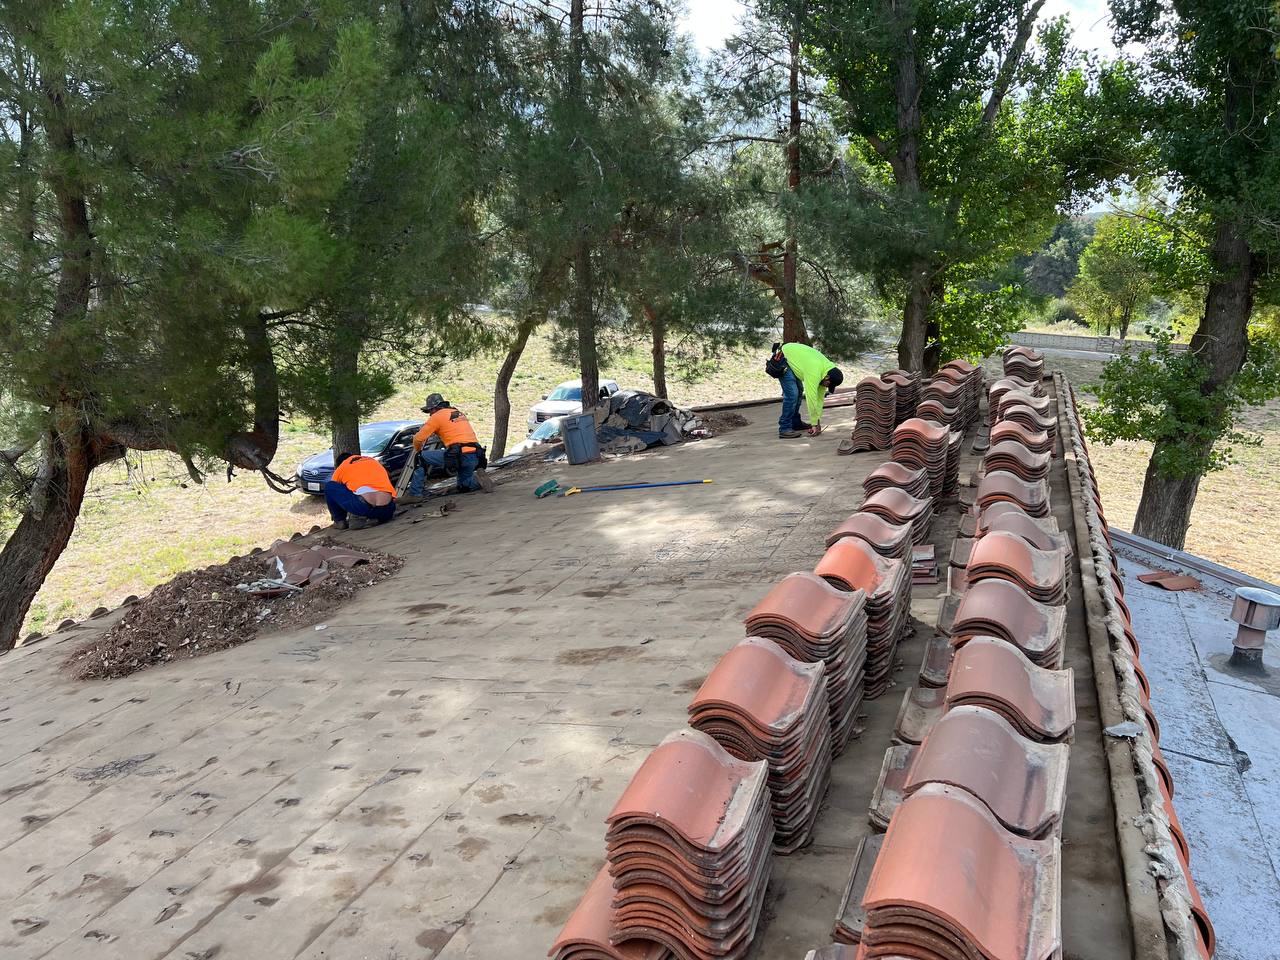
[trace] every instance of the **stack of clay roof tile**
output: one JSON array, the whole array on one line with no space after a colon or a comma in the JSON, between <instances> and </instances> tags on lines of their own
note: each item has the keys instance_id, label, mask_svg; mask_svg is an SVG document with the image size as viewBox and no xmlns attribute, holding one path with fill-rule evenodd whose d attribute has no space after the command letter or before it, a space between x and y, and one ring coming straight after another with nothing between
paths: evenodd
<instances>
[{"instance_id":1,"label":"stack of clay roof tile","mask_svg":"<svg viewBox=\"0 0 1280 960\"><path fill-rule=\"evenodd\" d=\"M964 431L977 417L980 389L980 375L972 367L968 373L956 366L946 366L924 386L917 408L917 416Z\"/></svg>"},{"instance_id":2,"label":"stack of clay roof tile","mask_svg":"<svg viewBox=\"0 0 1280 960\"><path fill-rule=\"evenodd\" d=\"M749 636L721 658L689 705L690 726L710 735L738 760L766 761L775 830L775 848L787 854L807 844L829 781L832 756L828 699L822 663L799 663L771 640Z\"/></svg>"},{"instance_id":3,"label":"stack of clay roof tile","mask_svg":"<svg viewBox=\"0 0 1280 960\"><path fill-rule=\"evenodd\" d=\"M921 468L914 468L896 461L890 460L878 466L863 479L863 492L868 496L887 488L894 487L899 488L917 499L927 496L929 480L927 472Z\"/></svg>"},{"instance_id":4,"label":"stack of clay roof tile","mask_svg":"<svg viewBox=\"0 0 1280 960\"><path fill-rule=\"evenodd\" d=\"M912 584L909 566L902 561L884 558L859 538L840 538L830 546L815 568L815 573L843 590L863 592L866 596L867 633L866 640L865 692L868 698L878 697L888 688L898 640L904 633L909 622Z\"/></svg>"},{"instance_id":5,"label":"stack of clay roof tile","mask_svg":"<svg viewBox=\"0 0 1280 960\"><path fill-rule=\"evenodd\" d=\"M769 876L774 828L770 808L767 764L738 761L705 733L684 729L669 735L645 760L607 818L606 853L614 887L612 940L645 939L667 946L680 960L738 960L747 954L757 926Z\"/></svg>"},{"instance_id":6,"label":"stack of clay roof tile","mask_svg":"<svg viewBox=\"0 0 1280 960\"><path fill-rule=\"evenodd\" d=\"M1051 409L1046 413L1034 405L1023 402L1023 396L1010 391L1002 400L1002 404L994 423L1007 422L1014 422L1033 432L1045 432L1052 441L1056 434L1057 420Z\"/></svg>"},{"instance_id":7,"label":"stack of clay roof tile","mask_svg":"<svg viewBox=\"0 0 1280 960\"><path fill-rule=\"evenodd\" d=\"M982 460L984 471L1002 470L1013 474L1023 480L1030 481L1043 480L1048 474L1050 456L1049 452L1037 453L1030 450L1018 440L1008 439L992 443Z\"/></svg>"},{"instance_id":8,"label":"stack of clay roof tile","mask_svg":"<svg viewBox=\"0 0 1280 960\"><path fill-rule=\"evenodd\" d=\"M934 543L919 544L912 548L911 559L912 584L933 584L939 581L937 558Z\"/></svg>"},{"instance_id":9,"label":"stack of clay roof tile","mask_svg":"<svg viewBox=\"0 0 1280 960\"><path fill-rule=\"evenodd\" d=\"M555 960L669 960L671 954L665 945L646 939L632 939L613 944L610 940L614 914L613 905L614 887L608 870L605 866L599 872L551 947L549 954Z\"/></svg>"},{"instance_id":10,"label":"stack of clay roof tile","mask_svg":"<svg viewBox=\"0 0 1280 960\"><path fill-rule=\"evenodd\" d=\"M866 597L860 590L850 593L833 586L821 577L810 573L793 573L775 585L745 619L748 634L772 639L792 657L803 662L824 662L833 754L842 752L853 731L857 710L864 696L863 670L866 662L867 623Z\"/></svg>"},{"instance_id":11,"label":"stack of clay roof tile","mask_svg":"<svg viewBox=\"0 0 1280 960\"><path fill-rule=\"evenodd\" d=\"M1009 502L1019 507L1030 516L1037 518L1048 517L1050 510L1048 486L1044 480L1026 481L1001 469L985 473L978 485L975 497L975 502L979 510L984 510L993 504L1001 502Z\"/></svg>"},{"instance_id":12,"label":"stack of clay roof tile","mask_svg":"<svg viewBox=\"0 0 1280 960\"><path fill-rule=\"evenodd\" d=\"M971 637L955 652L945 688L912 687L905 695L899 712L894 734L899 743L919 744L940 716L950 709L962 705L979 706L999 713L1024 736L1042 743L1064 742L1070 739L1075 721L1075 709L1072 671L1041 668L1024 655L1015 645L993 637Z\"/></svg>"},{"instance_id":13,"label":"stack of clay roof tile","mask_svg":"<svg viewBox=\"0 0 1280 960\"><path fill-rule=\"evenodd\" d=\"M1024 736L1001 715L979 706L958 706L944 713L931 727L919 746L895 745L887 750L870 811L871 824L884 831L900 802L931 782L963 788L983 802L1009 832L1033 838L1044 838L1060 825L1064 809L1069 747L1065 744L1040 744Z\"/></svg>"},{"instance_id":14,"label":"stack of clay roof tile","mask_svg":"<svg viewBox=\"0 0 1280 960\"><path fill-rule=\"evenodd\" d=\"M1054 417L1053 402L1048 396L1038 395L1025 391L1012 389L1005 392L1000 398L996 407L998 420L1008 419L1007 412L1019 406L1029 407L1043 420L1049 420Z\"/></svg>"},{"instance_id":15,"label":"stack of clay roof tile","mask_svg":"<svg viewBox=\"0 0 1280 960\"><path fill-rule=\"evenodd\" d=\"M852 447L853 451L882 450L889 448L896 420L897 404L896 396L897 386L892 382L868 376L859 382L856 389L856 423L852 433Z\"/></svg>"},{"instance_id":16,"label":"stack of clay roof tile","mask_svg":"<svg viewBox=\"0 0 1280 960\"><path fill-rule=\"evenodd\" d=\"M997 637L1015 646L1033 662L1040 666L1055 669L1062 664L1065 615L1065 606L1038 602L1031 598L1020 586L1005 579L984 579L971 585L960 600L950 629L951 643L959 647L975 636Z\"/></svg>"},{"instance_id":17,"label":"stack of clay roof tile","mask_svg":"<svg viewBox=\"0 0 1280 960\"><path fill-rule=\"evenodd\" d=\"M982 373L980 368L961 359L955 359L943 365L938 372L939 377L948 378L963 385L964 391L961 396L962 425L966 427L977 420L983 387Z\"/></svg>"},{"instance_id":18,"label":"stack of clay roof tile","mask_svg":"<svg viewBox=\"0 0 1280 960\"><path fill-rule=\"evenodd\" d=\"M1066 598L1067 582L1064 551L1057 549L1041 551L1017 534L991 530L974 544L966 571L967 582L974 584L991 579L1005 580L1018 586L1032 599L1045 604L1063 604Z\"/></svg>"},{"instance_id":19,"label":"stack of clay roof tile","mask_svg":"<svg viewBox=\"0 0 1280 960\"><path fill-rule=\"evenodd\" d=\"M946 481L948 462L948 447L951 437L950 428L916 417L905 421L894 430L892 441L892 459L909 467L925 469L929 477L929 494L935 498L942 495Z\"/></svg>"},{"instance_id":20,"label":"stack of clay roof tile","mask_svg":"<svg viewBox=\"0 0 1280 960\"><path fill-rule=\"evenodd\" d=\"M990 434L990 441L993 446L999 443L1007 441L1015 441L1034 453L1051 453L1053 446L1053 441L1048 432L1030 429L1024 425L1012 420L1004 420L992 427Z\"/></svg>"},{"instance_id":21,"label":"stack of clay roof tile","mask_svg":"<svg viewBox=\"0 0 1280 960\"><path fill-rule=\"evenodd\" d=\"M904 561L911 557L913 549L913 529L909 522L898 524L873 513L861 511L850 516L829 534L826 541L827 548L843 537L857 537L882 556L896 560Z\"/></svg>"},{"instance_id":22,"label":"stack of clay roof tile","mask_svg":"<svg viewBox=\"0 0 1280 960\"><path fill-rule=\"evenodd\" d=\"M895 524L911 524L913 544L923 543L927 538L934 514L932 496L916 498L899 488L885 488L867 497L859 508L859 512L867 512L881 517Z\"/></svg>"},{"instance_id":23,"label":"stack of clay roof tile","mask_svg":"<svg viewBox=\"0 0 1280 960\"><path fill-rule=\"evenodd\" d=\"M1067 537L1058 530L1056 519L1049 517L1037 519L1030 516L1018 506L1010 502L999 502L989 506L978 515L975 525L975 537L981 537L992 531L1011 533L1020 536L1039 550L1062 550L1068 555L1073 552Z\"/></svg>"},{"instance_id":24,"label":"stack of clay roof tile","mask_svg":"<svg viewBox=\"0 0 1280 960\"><path fill-rule=\"evenodd\" d=\"M887 372L881 375L881 379L896 386L896 409L895 422L899 424L914 416L919 393L920 377L918 373L914 373L899 369Z\"/></svg>"},{"instance_id":25,"label":"stack of clay roof tile","mask_svg":"<svg viewBox=\"0 0 1280 960\"><path fill-rule=\"evenodd\" d=\"M993 381L987 388L989 410L993 412L998 411L1001 399L1010 391L1036 396L1043 396L1043 390L1039 382L1034 382L1006 376Z\"/></svg>"},{"instance_id":26,"label":"stack of clay roof tile","mask_svg":"<svg viewBox=\"0 0 1280 960\"><path fill-rule=\"evenodd\" d=\"M1044 840L1027 839L1007 831L986 805L964 789L929 782L903 801L892 818L861 902L867 916L861 935L862 957L905 957L927 960L1048 960L1060 954L1060 842L1056 835Z\"/></svg>"},{"instance_id":27,"label":"stack of clay roof tile","mask_svg":"<svg viewBox=\"0 0 1280 960\"><path fill-rule=\"evenodd\" d=\"M964 434L959 430L955 430L950 433L948 440L942 495L947 498L954 497L958 491L959 483L960 464Z\"/></svg>"},{"instance_id":28,"label":"stack of clay roof tile","mask_svg":"<svg viewBox=\"0 0 1280 960\"><path fill-rule=\"evenodd\" d=\"M1003 356L1003 369L1005 376L1016 377L1028 381L1039 382L1043 377L1044 365L1043 356L1038 352L1028 347L1020 346L1011 346L1005 349Z\"/></svg>"},{"instance_id":29,"label":"stack of clay roof tile","mask_svg":"<svg viewBox=\"0 0 1280 960\"><path fill-rule=\"evenodd\" d=\"M1104 616L1090 619L1090 629L1105 629L1118 691L1116 698L1121 714L1141 731L1128 740L1139 792L1147 844L1144 851L1152 861L1146 868L1156 879L1165 926L1177 943L1169 948L1180 956L1197 955L1209 960L1216 949L1214 928L1189 869L1190 852L1173 808L1174 781L1159 748L1160 730L1150 703L1150 687L1140 663L1140 650L1124 595L1124 583L1099 495L1098 484L1088 452L1074 395L1059 377L1058 398L1067 410L1064 445L1073 455L1077 488L1072 492L1080 497L1093 555L1082 562L1082 572L1091 573L1091 581L1104 605Z\"/></svg>"}]
</instances>

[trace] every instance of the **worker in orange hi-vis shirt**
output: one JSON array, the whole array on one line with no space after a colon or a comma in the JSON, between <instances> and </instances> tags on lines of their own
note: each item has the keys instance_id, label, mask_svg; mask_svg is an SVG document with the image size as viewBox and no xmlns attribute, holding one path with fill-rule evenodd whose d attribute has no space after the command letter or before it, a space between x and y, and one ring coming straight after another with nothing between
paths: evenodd
<instances>
[{"instance_id":1,"label":"worker in orange hi-vis shirt","mask_svg":"<svg viewBox=\"0 0 1280 960\"><path fill-rule=\"evenodd\" d=\"M441 468L457 476L458 492L481 490L492 493L493 483L485 471L484 449L479 443L473 428L463 413L452 406L438 393L431 393L421 410L428 414L428 419L413 438L415 465L409 488L409 496L420 497L424 490L427 465ZM443 449L424 450L423 446L435 434L440 437Z\"/></svg>"},{"instance_id":2,"label":"worker in orange hi-vis shirt","mask_svg":"<svg viewBox=\"0 0 1280 960\"><path fill-rule=\"evenodd\" d=\"M393 518L396 508L395 488L382 464L374 458L344 452L334 460L337 466L325 487L325 500L335 525L340 529L349 529L348 514L382 524Z\"/></svg>"}]
</instances>

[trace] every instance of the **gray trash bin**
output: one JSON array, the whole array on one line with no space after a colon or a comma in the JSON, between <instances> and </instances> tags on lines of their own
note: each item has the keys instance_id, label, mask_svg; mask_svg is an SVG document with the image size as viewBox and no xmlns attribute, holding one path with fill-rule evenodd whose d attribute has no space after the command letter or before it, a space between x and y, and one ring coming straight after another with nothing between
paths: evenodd
<instances>
[{"instance_id":1,"label":"gray trash bin","mask_svg":"<svg viewBox=\"0 0 1280 960\"><path fill-rule=\"evenodd\" d=\"M570 464L582 464L599 459L600 453L596 435L596 421L593 413L564 416L561 421L560 430L565 446L567 458Z\"/></svg>"}]
</instances>

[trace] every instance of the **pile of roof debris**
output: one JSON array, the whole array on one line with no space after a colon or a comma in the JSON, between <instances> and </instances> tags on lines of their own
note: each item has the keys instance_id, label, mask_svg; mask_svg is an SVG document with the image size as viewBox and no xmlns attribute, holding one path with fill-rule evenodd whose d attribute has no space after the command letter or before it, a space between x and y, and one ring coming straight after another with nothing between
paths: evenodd
<instances>
[{"instance_id":1,"label":"pile of roof debris","mask_svg":"<svg viewBox=\"0 0 1280 960\"><path fill-rule=\"evenodd\" d=\"M66 669L78 679L121 677L158 664L191 658L244 643L263 631L313 625L361 590L394 574L403 564L402 558L367 550L357 551L328 538L315 543L279 541L269 549L198 570L182 573L130 607L118 623L74 651L65 662Z\"/></svg>"}]
</instances>

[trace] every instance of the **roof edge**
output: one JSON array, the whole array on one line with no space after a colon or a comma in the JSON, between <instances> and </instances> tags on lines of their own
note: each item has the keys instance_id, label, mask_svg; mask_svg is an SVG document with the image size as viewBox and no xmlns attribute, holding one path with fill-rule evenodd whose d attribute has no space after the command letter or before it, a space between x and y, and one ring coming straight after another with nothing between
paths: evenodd
<instances>
[{"instance_id":1,"label":"roof edge","mask_svg":"<svg viewBox=\"0 0 1280 960\"><path fill-rule=\"evenodd\" d=\"M1233 587L1253 587L1280 593L1280 586L1187 552L1183 550L1173 548L1141 536L1114 528L1109 528L1113 541L1147 553L1158 559L1215 577Z\"/></svg>"}]
</instances>

